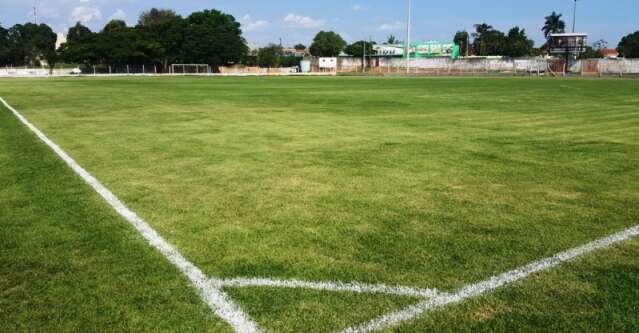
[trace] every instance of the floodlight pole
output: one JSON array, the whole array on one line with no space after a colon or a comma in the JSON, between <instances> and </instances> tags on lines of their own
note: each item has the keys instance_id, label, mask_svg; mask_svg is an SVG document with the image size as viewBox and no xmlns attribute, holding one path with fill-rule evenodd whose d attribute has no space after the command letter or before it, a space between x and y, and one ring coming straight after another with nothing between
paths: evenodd
<instances>
[{"instance_id":1,"label":"floodlight pole","mask_svg":"<svg viewBox=\"0 0 639 333\"><path fill-rule=\"evenodd\" d=\"M33 13L35 22L34 22L37 26L38 22L38 11L37 13L38 5L38 0L34 1Z\"/></svg>"},{"instance_id":2,"label":"floodlight pole","mask_svg":"<svg viewBox=\"0 0 639 333\"><path fill-rule=\"evenodd\" d=\"M407 74L410 74L410 56L411 34L411 30L412 8L412 0L408 0L408 11L407 28L407 32L406 53L406 68Z\"/></svg>"},{"instance_id":3,"label":"floodlight pole","mask_svg":"<svg viewBox=\"0 0 639 333\"><path fill-rule=\"evenodd\" d=\"M574 0L574 4L573 21L573 25L572 32L575 33L576 31L576 23L577 5L577 0Z\"/></svg>"},{"instance_id":4,"label":"floodlight pole","mask_svg":"<svg viewBox=\"0 0 639 333\"><path fill-rule=\"evenodd\" d=\"M366 42L367 41L363 40L363 48L362 65L362 73L365 73L366 69L365 65L366 49Z\"/></svg>"}]
</instances>

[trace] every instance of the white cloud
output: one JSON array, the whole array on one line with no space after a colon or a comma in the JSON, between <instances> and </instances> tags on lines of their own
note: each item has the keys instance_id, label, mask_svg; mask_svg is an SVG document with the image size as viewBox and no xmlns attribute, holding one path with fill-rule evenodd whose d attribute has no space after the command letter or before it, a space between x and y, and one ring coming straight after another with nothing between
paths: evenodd
<instances>
[{"instance_id":1,"label":"white cloud","mask_svg":"<svg viewBox=\"0 0 639 333\"><path fill-rule=\"evenodd\" d=\"M362 5L358 4L354 4L352 7L352 10L357 12L362 10L363 9Z\"/></svg>"},{"instance_id":2,"label":"white cloud","mask_svg":"<svg viewBox=\"0 0 639 333\"><path fill-rule=\"evenodd\" d=\"M311 17L293 14L289 14L284 18L284 22L288 23L289 27L300 28L319 28L325 25L325 20L311 18Z\"/></svg>"},{"instance_id":3,"label":"white cloud","mask_svg":"<svg viewBox=\"0 0 639 333\"><path fill-rule=\"evenodd\" d=\"M397 21L393 23L385 23L381 25L376 29L379 31L393 31L400 30L403 28L403 24L401 22Z\"/></svg>"},{"instance_id":4,"label":"white cloud","mask_svg":"<svg viewBox=\"0 0 639 333\"><path fill-rule=\"evenodd\" d=\"M98 8L88 5L81 5L74 8L71 12L71 20L74 22L80 22L84 24L88 23L92 21L99 20L102 18L102 13ZM83 1L81 2L85 3L88 1Z\"/></svg>"},{"instance_id":5,"label":"white cloud","mask_svg":"<svg viewBox=\"0 0 639 333\"><path fill-rule=\"evenodd\" d=\"M109 21L113 20L117 20L126 21L127 17L128 17L127 13L120 9L118 9L109 17Z\"/></svg>"},{"instance_id":6,"label":"white cloud","mask_svg":"<svg viewBox=\"0 0 639 333\"><path fill-rule=\"evenodd\" d=\"M262 31L267 28L270 24L268 21L264 20L252 20L251 16L247 14L248 15L244 15L240 21L242 24L243 28L242 28L244 32L249 32Z\"/></svg>"}]
</instances>

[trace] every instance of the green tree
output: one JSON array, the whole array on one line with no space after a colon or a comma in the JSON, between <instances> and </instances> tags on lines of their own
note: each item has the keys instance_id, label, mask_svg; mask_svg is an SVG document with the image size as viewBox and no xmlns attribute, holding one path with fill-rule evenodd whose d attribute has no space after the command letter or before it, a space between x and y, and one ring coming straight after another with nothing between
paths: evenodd
<instances>
[{"instance_id":1,"label":"green tree","mask_svg":"<svg viewBox=\"0 0 639 333\"><path fill-rule=\"evenodd\" d=\"M363 57L364 55L364 50L366 55L372 55L373 51L373 47L374 43L367 41L359 41L354 43L347 46L344 51L347 54L351 56L358 57Z\"/></svg>"},{"instance_id":2,"label":"green tree","mask_svg":"<svg viewBox=\"0 0 639 333\"><path fill-rule=\"evenodd\" d=\"M135 43L134 38L134 33L127 26L125 22L120 20L112 20L106 24L102 31L97 36L95 51L100 63L106 65L124 66L129 64L134 51L133 47Z\"/></svg>"},{"instance_id":3,"label":"green tree","mask_svg":"<svg viewBox=\"0 0 639 333\"><path fill-rule=\"evenodd\" d=\"M105 65L125 66L126 65L140 65L158 61L161 51L161 46L155 41L146 39L134 28L128 27L124 21L116 20L111 20L97 36L95 50L100 64Z\"/></svg>"},{"instance_id":4,"label":"green tree","mask_svg":"<svg viewBox=\"0 0 639 333\"><path fill-rule=\"evenodd\" d=\"M275 68L281 66L282 58L282 48L277 44L272 43L265 47L259 49L258 53L259 65L260 67Z\"/></svg>"},{"instance_id":5,"label":"green tree","mask_svg":"<svg viewBox=\"0 0 639 333\"><path fill-rule=\"evenodd\" d=\"M282 56L280 66L285 67L292 67L299 66L301 61L304 59L302 57L290 56Z\"/></svg>"},{"instance_id":6,"label":"green tree","mask_svg":"<svg viewBox=\"0 0 639 333\"><path fill-rule=\"evenodd\" d=\"M158 46L157 54L157 58L152 61L161 67L164 71L168 70L169 64L174 63L181 62L184 55L183 48L184 40L187 26L185 20L174 12L170 10L153 8L141 15L136 29L146 41L152 42Z\"/></svg>"},{"instance_id":7,"label":"green tree","mask_svg":"<svg viewBox=\"0 0 639 333\"><path fill-rule=\"evenodd\" d=\"M637 31L624 37L623 37L619 44L617 49L621 56L628 58L639 58L639 31Z\"/></svg>"},{"instance_id":8,"label":"green tree","mask_svg":"<svg viewBox=\"0 0 639 333\"><path fill-rule=\"evenodd\" d=\"M515 58L515 57L519 57L528 56L532 54L534 46L534 41L528 38L526 34L525 29L521 29L518 27L513 27L509 32L506 38L503 55Z\"/></svg>"},{"instance_id":9,"label":"green tree","mask_svg":"<svg viewBox=\"0 0 639 333\"><path fill-rule=\"evenodd\" d=\"M475 31L472 35L474 39L473 44L473 49L475 54L478 55L483 56L487 54L486 49L486 40L490 32L493 31L493 27L485 23L484 23L474 25Z\"/></svg>"},{"instance_id":10,"label":"green tree","mask_svg":"<svg viewBox=\"0 0 639 333\"><path fill-rule=\"evenodd\" d=\"M469 50L470 34L466 31L458 31L455 35L453 40L455 44L462 46L460 51L462 55L467 55Z\"/></svg>"},{"instance_id":11,"label":"green tree","mask_svg":"<svg viewBox=\"0 0 639 333\"><path fill-rule=\"evenodd\" d=\"M338 34L332 31L320 31L315 37L311 46L310 51L313 56L324 57L335 57L339 55L345 48L347 44L342 37Z\"/></svg>"},{"instance_id":12,"label":"green tree","mask_svg":"<svg viewBox=\"0 0 639 333\"><path fill-rule=\"evenodd\" d=\"M586 50L586 51L580 54L579 55L579 59L596 59L603 58L604 56L600 49L596 49L592 47L588 46L587 45Z\"/></svg>"},{"instance_id":13,"label":"green tree","mask_svg":"<svg viewBox=\"0 0 639 333\"><path fill-rule=\"evenodd\" d=\"M481 56L498 55L502 55L505 51L507 40L505 35L491 26L485 23L475 25L476 32L471 35L474 37L473 46L474 54Z\"/></svg>"},{"instance_id":14,"label":"green tree","mask_svg":"<svg viewBox=\"0 0 639 333\"><path fill-rule=\"evenodd\" d=\"M386 41L385 44L389 45L400 44L401 42L392 34L388 36Z\"/></svg>"},{"instance_id":15,"label":"green tree","mask_svg":"<svg viewBox=\"0 0 639 333\"><path fill-rule=\"evenodd\" d=\"M186 20L186 28L184 36L183 53L184 51L184 61L195 63L205 63L215 67L239 62L248 51L240 26L233 16L221 12L217 10L203 10L205 11L192 13Z\"/></svg>"},{"instance_id":16,"label":"green tree","mask_svg":"<svg viewBox=\"0 0 639 333\"><path fill-rule=\"evenodd\" d=\"M306 50L306 46L303 44L298 44L294 46L294 49L298 51L301 51Z\"/></svg>"},{"instance_id":17,"label":"green tree","mask_svg":"<svg viewBox=\"0 0 639 333\"><path fill-rule=\"evenodd\" d=\"M601 50L607 48L608 46L608 42L603 39L601 39L593 43L593 49L597 50Z\"/></svg>"},{"instance_id":18,"label":"green tree","mask_svg":"<svg viewBox=\"0 0 639 333\"><path fill-rule=\"evenodd\" d=\"M69 28L67 35L67 43L62 45L59 51L61 58L65 61L69 63L83 64L86 66L96 63L96 35L87 27L78 22L75 26Z\"/></svg>"},{"instance_id":19,"label":"green tree","mask_svg":"<svg viewBox=\"0 0 639 333\"><path fill-rule=\"evenodd\" d=\"M179 16L173 10L167 9L163 9L154 8L143 12L140 16L138 20L138 26L149 26L160 25L173 20Z\"/></svg>"},{"instance_id":20,"label":"green tree","mask_svg":"<svg viewBox=\"0 0 639 333\"><path fill-rule=\"evenodd\" d=\"M55 49L55 45L57 37L50 27L45 24L36 25L32 23L28 23L23 25L17 24L12 27L6 32L8 45L8 54L7 58L8 62L17 65L39 66L44 59L51 67L55 66L57 59L57 54Z\"/></svg>"},{"instance_id":21,"label":"green tree","mask_svg":"<svg viewBox=\"0 0 639 333\"><path fill-rule=\"evenodd\" d=\"M9 64L9 39L8 30L2 27L1 23L0 25L0 66L5 66Z\"/></svg>"},{"instance_id":22,"label":"green tree","mask_svg":"<svg viewBox=\"0 0 639 333\"><path fill-rule=\"evenodd\" d=\"M557 33L561 33L565 32L565 28L566 26L565 22L561 19L563 14L559 14L553 11L549 16L545 17L545 23L542 30L547 41L550 35L550 34Z\"/></svg>"}]
</instances>

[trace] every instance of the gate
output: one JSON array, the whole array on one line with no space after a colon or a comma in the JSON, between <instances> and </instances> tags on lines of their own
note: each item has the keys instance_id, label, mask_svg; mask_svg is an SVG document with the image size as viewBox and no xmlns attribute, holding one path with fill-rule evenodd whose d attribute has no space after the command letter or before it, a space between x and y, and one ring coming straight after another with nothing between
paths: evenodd
<instances>
[{"instance_id":1,"label":"gate","mask_svg":"<svg viewBox=\"0 0 639 333\"><path fill-rule=\"evenodd\" d=\"M598 75L599 71L599 60L590 59L588 60L582 60L581 64L582 62L581 74L585 76L593 76Z\"/></svg>"},{"instance_id":2,"label":"gate","mask_svg":"<svg viewBox=\"0 0 639 333\"><path fill-rule=\"evenodd\" d=\"M549 69L553 75L557 76L558 75L565 75L567 63L565 59L552 59L548 61L548 63Z\"/></svg>"}]
</instances>

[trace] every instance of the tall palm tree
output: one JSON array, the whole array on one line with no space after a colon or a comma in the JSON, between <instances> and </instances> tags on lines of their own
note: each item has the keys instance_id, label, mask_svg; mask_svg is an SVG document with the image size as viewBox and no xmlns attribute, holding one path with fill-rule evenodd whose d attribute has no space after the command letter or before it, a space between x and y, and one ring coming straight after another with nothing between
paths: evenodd
<instances>
[{"instance_id":1,"label":"tall palm tree","mask_svg":"<svg viewBox=\"0 0 639 333\"><path fill-rule=\"evenodd\" d=\"M553 11L550 16L545 17L545 23L542 30L546 39L548 39L549 35L553 33L561 33L565 32L565 28L566 26L565 22L561 19L563 14L559 14Z\"/></svg>"},{"instance_id":2,"label":"tall palm tree","mask_svg":"<svg viewBox=\"0 0 639 333\"><path fill-rule=\"evenodd\" d=\"M485 55L485 47L484 38L485 34L493 30L492 26L485 23L480 24L475 24L474 27L476 30L476 32L471 34L475 40L474 45L475 53L479 55Z\"/></svg>"}]
</instances>

